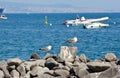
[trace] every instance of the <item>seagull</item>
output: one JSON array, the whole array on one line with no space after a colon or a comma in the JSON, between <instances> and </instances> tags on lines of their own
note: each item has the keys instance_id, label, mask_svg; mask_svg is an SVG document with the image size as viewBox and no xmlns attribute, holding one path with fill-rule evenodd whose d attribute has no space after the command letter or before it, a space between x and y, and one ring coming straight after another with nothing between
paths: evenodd
<instances>
[{"instance_id":1,"label":"seagull","mask_svg":"<svg viewBox=\"0 0 120 78\"><path fill-rule=\"evenodd\" d=\"M52 46L50 45L43 48L41 48L38 50L46 51L46 53L49 52L52 48Z\"/></svg>"},{"instance_id":2,"label":"seagull","mask_svg":"<svg viewBox=\"0 0 120 78\"><path fill-rule=\"evenodd\" d=\"M73 44L77 42L78 41L77 37L73 37L75 38L72 38L66 41L66 43L71 44Z\"/></svg>"}]
</instances>

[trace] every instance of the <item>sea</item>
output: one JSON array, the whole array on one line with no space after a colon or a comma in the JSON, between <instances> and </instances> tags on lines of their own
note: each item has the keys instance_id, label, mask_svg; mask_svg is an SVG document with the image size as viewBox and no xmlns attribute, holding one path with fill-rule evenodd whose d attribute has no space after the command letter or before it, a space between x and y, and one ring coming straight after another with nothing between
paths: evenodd
<instances>
[{"instance_id":1,"label":"sea","mask_svg":"<svg viewBox=\"0 0 120 78\"><path fill-rule=\"evenodd\" d=\"M39 48L42 48L46 46L51 45L52 46L52 50L49 53L58 55L60 51L60 47L62 46L66 46L70 47L73 45L64 43L69 39L76 37L78 38L78 42L77 42L74 44L72 44L78 48L77 55L78 56L80 56L80 54L85 54L89 59L93 60L106 57L105 56L105 54L110 53L114 53L117 57L118 59L120 56L120 13L28 13L15 13L11 14L7 13L9 14L5 14L8 18L9 19L5 20L0 19L0 60L7 60L11 58L19 58L23 60L28 60L32 54L33 53L37 53L42 59L46 54L46 52L44 51L40 51ZM65 20L76 19L76 15L80 15L78 16L80 17L84 16L86 19L93 18L109 17L109 19L105 21L103 21L104 23L109 24L109 27L105 28L87 29L85 29L81 26L69 26L63 25L63 22L67 21ZM44 24L45 20L45 16L47 16L47 19L49 24Z\"/></svg>"}]
</instances>

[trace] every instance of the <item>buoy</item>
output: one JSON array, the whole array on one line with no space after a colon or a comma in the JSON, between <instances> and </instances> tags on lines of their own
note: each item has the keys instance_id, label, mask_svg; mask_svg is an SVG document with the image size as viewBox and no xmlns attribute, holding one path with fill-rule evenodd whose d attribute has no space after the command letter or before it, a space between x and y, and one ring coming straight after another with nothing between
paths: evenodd
<instances>
[{"instance_id":1,"label":"buoy","mask_svg":"<svg viewBox=\"0 0 120 78\"><path fill-rule=\"evenodd\" d=\"M52 26L52 23L50 23L50 26Z\"/></svg>"},{"instance_id":2,"label":"buoy","mask_svg":"<svg viewBox=\"0 0 120 78\"><path fill-rule=\"evenodd\" d=\"M66 26L69 27L68 23Z\"/></svg>"},{"instance_id":3,"label":"buoy","mask_svg":"<svg viewBox=\"0 0 120 78\"><path fill-rule=\"evenodd\" d=\"M45 16L45 22L43 23L48 24L47 16Z\"/></svg>"},{"instance_id":4,"label":"buoy","mask_svg":"<svg viewBox=\"0 0 120 78\"><path fill-rule=\"evenodd\" d=\"M116 22L112 22L115 24L116 24Z\"/></svg>"}]
</instances>

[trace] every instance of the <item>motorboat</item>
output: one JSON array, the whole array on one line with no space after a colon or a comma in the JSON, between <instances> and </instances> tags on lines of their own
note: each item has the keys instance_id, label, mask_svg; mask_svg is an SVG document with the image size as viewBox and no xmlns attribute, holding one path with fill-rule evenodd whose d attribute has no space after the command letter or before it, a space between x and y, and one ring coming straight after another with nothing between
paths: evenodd
<instances>
[{"instance_id":1,"label":"motorboat","mask_svg":"<svg viewBox=\"0 0 120 78\"><path fill-rule=\"evenodd\" d=\"M109 26L109 24L105 24L97 22L96 23L86 24L82 26L86 29L95 28L105 28Z\"/></svg>"},{"instance_id":2,"label":"motorboat","mask_svg":"<svg viewBox=\"0 0 120 78\"><path fill-rule=\"evenodd\" d=\"M1 15L0 18L2 19L6 19L8 18L4 15Z\"/></svg>"},{"instance_id":3,"label":"motorboat","mask_svg":"<svg viewBox=\"0 0 120 78\"><path fill-rule=\"evenodd\" d=\"M85 17L83 15L80 20L80 18L76 18L75 20L67 20L62 24L66 25L70 25L74 26L77 25L75 26L81 25L90 24L91 23L98 22L106 20L110 19L108 18L110 17L105 17L94 19L85 19Z\"/></svg>"},{"instance_id":4,"label":"motorboat","mask_svg":"<svg viewBox=\"0 0 120 78\"><path fill-rule=\"evenodd\" d=\"M94 19L85 19L85 17L83 15L81 18L77 18L74 20L67 20L62 24L69 26L69 25L76 26L84 26L82 27L87 29L92 28L99 28L108 27L110 25L108 24L101 23L101 21L104 21L109 19L109 17L105 17Z\"/></svg>"}]
</instances>

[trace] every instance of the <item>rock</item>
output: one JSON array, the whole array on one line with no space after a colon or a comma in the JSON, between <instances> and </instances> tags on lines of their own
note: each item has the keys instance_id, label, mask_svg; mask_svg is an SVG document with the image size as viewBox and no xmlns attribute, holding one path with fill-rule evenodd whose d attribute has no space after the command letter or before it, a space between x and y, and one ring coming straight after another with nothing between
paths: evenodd
<instances>
[{"instance_id":1,"label":"rock","mask_svg":"<svg viewBox=\"0 0 120 78\"><path fill-rule=\"evenodd\" d=\"M76 76L71 76L71 75L67 78L79 78Z\"/></svg>"},{"instance_id":2,"label":"rock","mask_svg":"<svg viewBox=\"0 0 120 78\"><path fill-rule=\"evenodd\" d=\"M4 72L0 70L0 78L4 78Z\"/></svg>"},{"instance_id":3,"label":"rock","mask_svg":"<svg viewBox=\"0 0 120 78\"><path fill-rule=\"evenodd\" d=\"M61 65L65 65L65 61L59 57L57 60L57 62L63 64Z\"/></svg>"},{"instance_id":4,"label":"rock","mask_svg":"<svg viewBox=\"0 0 120 78\"><path fill-rule=\"evenodd\" d=\"M81 54L79 59L80 59L81 62L85 63L89 62L89 59L84 55L86 54Z\"/></svg>"},{"instance_id":5,"label":"rock","mask_svg":"<svg viewBox=\"0 0 120 78\"><path fill-rule=\"evenodd\" d=\"M99 72L104 71L112 66L111 65L109 62L90 62L88 63L87 64L88 67L91 71L95 72Z\"/></svg>"},{"instance_id":6,"label":"rock","mask_svg":"<svg viewBox=\"0 0 120 78\"><path fill-rule=\"evenodd\" d=\"M53 70L62 69L69 71L70 71L70 68L66 66L64 66L61 64L60 63L58 67L54 67Z\"/></svg>"},{"instance_id":7,"label":"rock","mask_svg":"<svg viewBox=\"0 0 120 78\"><path fill-rule=\"evenodd\" d=\"M32 78L30 76L30 72L29 70L25 76L25 78Z\"/></svg>"},{"instance_id":8,"label":"rock","mask_svg":"<svg viewBox=\"0 0 120 78\"><path fill-rule=\"evenodd\" d=\"M96 62L105 62L105 59L101 58L94 60Z\"/></svg>"},{"instance_id":9,"label":"rock","mask_svg":"<svg viewBox=\"0 0 120 78\"><path fill-rule=\"evenodd\" d=\"M45 64L46 60L39 60L39 66L44 67L45 67ZM37 61L36 60L36 62L37 62Z\"/></svg>"},{"instance_id":10,"label":"rock","mask_svg":"<svg viewBox=\"0 0 120 78\"><path fill-rule=\"evenodd\" d=\"M23 63L25 68L26 68L27 71L30 71L31 68L35 66L40 66L45 67L45 64L46 60L44 60L40 59L42 60L29 61L27 61Z\"/></svg>"},{"instance_id":11,"label":"rock","mask_svg":"<svg viewBox=\"0 0 120 78\"><path fill-rule=\"evenodd\" d=\"M49 58L54 58L52 59L57 60L57 55L53 54L50 54L48 52L44 58L44 60L47 60Z\"/></svg>"},{"instance_id":12,"label":"rock","mask_svg":"<svg viewBox=\"0 0 120 78\"><path fill-rule=\"evenodd\" d=\"M30 58L30 59L34 59L39 60L40 58L40 57L37 53L33 53Z\"/></svg>"},{"instance_id":13,"label":"rock","mask_svg":"<svg viewBox=\"0 0 120 78\"><path fill-rule=\"evenodd\" d=\"M10 66L7 67L8 71L10 71L15 70L16 66L14 65Z\"/></svg>"},{"instance_id":14,"label":"rock","mask_svg":"<svg viewBox=\"0 0 120 78\"><path fill-rule=\"evenodd\" d=\"M87 65L84 63L80 63L78 64L77 64L80 70L81 69L88 69Z\"/></svg>"},{"instance_id":15,"label":"rock","mask_svg":"<svg viewBox=\"0 0 120 78\"><path fill-rule=\"evenodd\" d=\"M58 77L54 77L55 78L67 78L64 76L56 76ZM52 77L52 78L53 78L53 77Z\"/></svg>"},{"instance_id":16,"label":"rock","mask_svg":"<svg viewBox=\"0 0 120 78\"><path fill-rule=\"evenodd\" d=\"M98 78L120 78L120 75L116 73L120 73L119 69L120 70L120 68L119 68L116 66L117 67L112 67L104 71L100 74Z\"/></svg>"},{"instance_id":17,"label":"rock","mask_svg":"<svg viewBox=\"0 0 120 78\"><path fill-rule=\"evenodd\" d=\"M54 70L50 70L46 72L43 74L47 74L53 76L57 76L54 74Z\"/></svg>"},{"instance_id":18,"label":"rock","mask_svg":"<svg viewBox=\"0 0 120 78\"><path fill-rule=\"evenodd\" d=\"M22 60L21 60L18 58L11 58L13 59L8 59L7 62L9 66L16 65L14 66L18 66L21 62L22 64Z\"/></svg>"},{"instance_id":19,"label":"rock","mask_svg":"<svg viewBox=\"0 0 120 78\"><path fill-rule=\"evenodd\" d=\"M19 76L20 76L18 71L14 70L12 70L11 73L12 78L19 78Z\"/></svg>"},{"instance_id":20,"label":"rock","mask_svg":"<svg viewBox=\"0 0 120 78\"><path fill-rule=\"evenodd\" d=\"M21 64L17 67L17 71L20 73L20 77L23 77L24 78L26 74L26 71L23 63Z\"/></svg>"},{"instance_id":21,"label":"rock","mask_svg":"<svg viewBox=\"0 0 120 78\"><path fill-rule=\"evenodd\" d=\"M116 64L119 65L120 65L120 60L118 60Z\"/></svg>"},{"instance_id":22,"label":"rock","mask_svg":"<svg viewBox=\"0 0 120 78\"><path fill-rule=\"evenodd\" d=\"M89 74L89 73L84 67L80 68L82 67L73 67L73 70L76 76L78 76L80 78L85 78L83 77Z\"/></svg>"},{"instance_id":23,"label":"rock","mask_svg":"<svg viewBox=\"0 0 120 78\"><path fill-rule=\"evenodd\" d=\"M77 47L71 47L69 48L71 55L72 53L73 58L77 57L76 56L77 51L78 51Z\"/></svg>"},{"instance_id":24,"label":"rock","mask_svg":"<svg viewBox=\"0 0 120 78\"><path fill-rule=\"evenodd\" d=\"M36 77L32 77L35 78L56 78L48 74L40 74L40 75Z\"/></svg>"},{"instance_id":25,"label":"rock","mask_svg":"<svg viewBox=\"0 0 120 78\"><path fill-rule=\"evenodd\" d=\"M77 56L76 55L74 62L78 62L81 63L80 58Z\"/></svg>"},{"instance_id":26,"label":"rock","mask_svg":"<svg viewBox=\"0 0 120 78\"><path fill-rule=\"evenodd\" d=\"M105 56L105 60L109 62L114 61L116 60L116 56L112 53L107 53Z\"/></svg>"},{"instance_id":27,"label":"rock","mask_svg":"<svg viewBox=\"0 0 120 78\"><path fill-rule=\"evenodd\" d=\"M70 48L66 46L61 46L59 57L64 60L67 61L73 62L76 56L77 48L78 47L70 47Z\"/></svg>"},{"instance_id":28,"label":"rock","mask_svg":"<svg viewBox=\"0 0 120 78\"><path fill-rule=\"evenodd\" d=\"M85 69L80 69L78 72L78 77L83 78L90 73Z\"/></svg>"},{"instance_id":29,"label":"rock","mask_svg":"<svg viewBox=\"0 0 120 78\"><path fill-rule=\"evenodd\" d=\"M87 75L82 78L98 78L100 73L91 73ZM104 76L103 78L105 78Z\"/></svg>"},{"instance_id":30,"label":"rock","mask_svg":"<svg viewBox=\"0 0 120 78\"><path fill-rule=\"evenodd\" d=\"M57 61L56 61L52 58L48 58L46 61L45 66L49 68L50 70L59 65Z\"/></svg>"},{"instance_id":31,"label":"rock","mask_svg":"<svg viewBox=\"0 0 120 78\"><path fill-rule=\"evenodd\" d=\"M57 71L56 69L54 73L59 76L63 76L67 78L68 74L69 76L69 71L62 69L57 69Z\"/></svg>"},{"instance_id":32,"label":"rock","mask_svg":"<svg viewBox=\"0 0 120 78\"><path fill-rule=\"evenodd\" d=\"M0 64L0 68L4 73L4 77L6 78L10 78L11 77L8 70L7 71L7 66L8 66L6 62L5 61L1 61Z\"/></svg>"},{"instance_id":33,"label":"rock","mask_svg":"<svg viewBox=\"0 0 120 78\"><path fill-rule=\"evenodd\" d=\"M69 67L70 68L74 67L72 66L74 65L70 62L65 62L65 66Z\"/></svg>"},{"instance_id":34,"label":"rock","mask_svg":"<svg viewBox=\"0 0 120 78\"><path fill-rule=\"evenodd\" d=\"M49 69L45 67L45 68L38 66L34 66L36 67L33 67L30 73L30 74L34 77L44 74L44 73L49 71Z\"/></svg>"}]
</instances>

